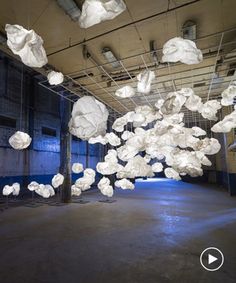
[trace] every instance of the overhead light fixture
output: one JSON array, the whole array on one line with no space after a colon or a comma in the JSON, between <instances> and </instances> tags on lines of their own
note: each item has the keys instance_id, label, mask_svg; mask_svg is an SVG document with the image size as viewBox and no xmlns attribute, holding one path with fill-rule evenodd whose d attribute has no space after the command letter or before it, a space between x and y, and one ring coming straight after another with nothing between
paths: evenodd
<instances>
[{"instance_id":1,"label":"overhead light fixture","mask_svg":"<svg viewBox=\"0 0 236 283\"><path fill-rule=\"evenodd\" d=\"M2 44L6 42L7 40L6 35L4 33L0 32L0 44Z\"/></svg>"},{"instance_id":2,"label":"overhead light fixture","mask_svg":"<svg viewBox=\"0 0 236 283\"><path fill-rule=\"evenodd\" d=\"M117 58L115 56L110 49L111 48L106 47L104 49L103 47L102 53L106 59L112 66L113 68L117 68L122 66L121 65Z\"/></svg>"},{"instance_id":3,"label":"overhead light fixture","mask_svg":"<svg viewBox=\"0 0 236 283\"><path fill-rule=\"evenodd\" d=\"M156 42L155 40L151 40L149 44L150 48L151 55L153 59L153 60L157 66L158 65L159 65L158 59L157 48Z\"/></svg>"},{"instance_id":4,"label":"overhead light fixture","mask_svg":"<svg viewBox=\"0 0 236 283\"><path fill-rule=\"evenodd\" d=\"M76 1L70 0L57 0L58 5L65 11L67 15L69 15L72 20L76 22L78 21L81 14L81 10L80 10L75 2Z\"/></svg>"}]
</instances>

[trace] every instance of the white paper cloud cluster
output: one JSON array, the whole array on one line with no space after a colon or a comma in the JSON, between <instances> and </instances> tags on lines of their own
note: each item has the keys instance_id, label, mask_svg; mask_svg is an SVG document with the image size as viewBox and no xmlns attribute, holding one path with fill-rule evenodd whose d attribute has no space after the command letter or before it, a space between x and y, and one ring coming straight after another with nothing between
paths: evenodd
<instances>
[{"instance_id":1,"label":"white paper cloud cluster","mask_svg":"<svg viewBox=\"0 0 236 283\"><path fill-rule=\"evenodd\" d=\"M104 195L108 197L112 197L114 193L113 187L110 184L110 180L108 178L104 177L99 181L98 185L98 189L102 192L101 193Z\"/></svg>"},{"instance_id":2,"label":"white paper cloud cluster","mask_svg":"<svg viewBox=\"0 0 236 283\"><path fill-rule=\"evenodd\" d=\"M170 179L179 180L181 180L181 178L178 172L173 169L174 168L166 168L164 171L166 177Z\"/></svg>"},{"instance_id":3,"label":"white paper cloud cluster","mask_svg":"<svg viewBox=\"0 0 236 283\"><path fill-rule=\"evenodd\" d=\"M39 184L36 190L35 191L36 193L44 198L48 198L54 196L55 194L55 192L52 186L50 185Z\"/></svg>"},{"instance_id":4,"label":"white paper cloud cluster","mask_svg":"<svg viewBox=\"0 0 236 283\"><path fill-rule=\"evenodd\" d=\"M20 191L20 184L18 183L13 183L13 185L12 186L6 185L4 187L2 193L5 196L9 196L11 194L15 196L18 196Z\"/></svg>"},{"instance_id":5,"label":"white paper cloud cluster","mask_svg":"<svg viewBox=\"0 0 236 283\"><path fill-rule=\"evenodd\" d=\"M14 149L19 150L26 149L30 144L32 140L30 136L26 133L19 131L18 131L12 135L9 139L9 143Z\"/></svg>"},{"instance_id":6,"label":"white paper cloud cluster","mask_svg":"<svg viewBox=\"0 0 236 283\"><path fill-rule=\"evenodd\" d=\"M90 189L92 184L95 182L95 176L96 174L94 170L90 168L88 168L84 170L84 174L82 178L77 179L75 183L75 187L76 187L82 191L84 191Z\"/></svg>"},{"instance_id":7,"label":"white paper cloud cluster","mask_svg":"<svg viewBox=\"0 0 236 283\"><path fill-rule=\"evenodd\" d=\"M52 186L55 188L57 188L63 184L64 180L64 176L61 174L59 173L55 175L52 179Z\"/></svg>"},{"instance_id":8,"label":"white paper cloud cluster","mask_svg":"<svg viewBox=\"0 0 236 283\"><path fill-rule=\"evenodd\" d=\"M160 109L161 113L164 115L170 115L174 114L179 113L179 112L186 101L186 96L181 93L177 91L176 92L172 92L167 95L166 99Z\"/></svg>"},{"instance_id":9,"label":"white paper cloud cluster","mask_svg":"<svg viewBox=\"0 0 236 283\"><path fill-rule=\"evenodd\" d=\"M151 89L151 84L154 79L155 79L155 73L152 71L144 70L146 71L141 72L137 77L138 82L137 87L138 92L146 94L150 93Z\"/></svg>"},{"instance_id":10,"label":"white paper cloud cluster","mask_svg":"<svg viewBox=\"0 0 236 283\"><path fill-rule=\"evenodd\" d=\"M134 136L134 133L129 131L124 131L121 136L121 138L125 141L130 138Z\"/></svg>"},{"instance_id":11,"label":"white paper cloud cluster","mask_svg":"<svg viewBox=\"0 0 236 283\"><path fill-rule=\"evenodd\" d=\"M196 45L193 41L186 39L181 38L179 37L175 37L166 42L163 47L163 54L162 61L165 62L177 62L179 61L185 64L191 65L192 64L196 64L200 63L203 59L203 56L201 50L197 49Z\"/></svg>"},{"instance_id":12,"label":"white paper cloud cluster","mask_svg":"<svg viewBox=\"0 0 236 283\"><path fill-rule=\"evenodd\" d=\"M126 98L133 97L135 95L135 91L133 87L126 85L128 86L125 86L119 89L115 92L115 95L122 98Z\"/></svg>"},{"instance_id":13,"label":"white paper cloud cluster","mask_svg":"<svg viewBox=\"0 0 236 283\"><path fill-rule=\"evenodd\" d=\"M201 176L203 172L202 166L211 166L211 162L206 155L216 154L220 149L220 144L215 138L201 138L206 135L206 131L196 126L189 128L185 127L184 122L184 113L180 112L183 106L187 103L188 107L195 111L202 112L205 117L209 118L213 118L220 107L218 101L209 101L204 108L200 98L194 94L193 90L189 88L185 88L168 94L158 105L155 110L148 106L140 106L116 120L113 125L113 129L120 131L124 131L126 124L131 122L135 129L134 132L125 131L122 136L124 143L116 149L118 158L123 162L116 174L117 178L123 179L124 178L149 177L154 175L153 173L161 172L163 168L162 162L165 162L170 167L165 169L165 174L168 178L172 178L178 180L183 176L187 174L193 177ZM152 116L148 121L152 121L152 124L147 128L147 117ZM155 159L155 163L151 166L148 163L152 164L151 159ZM207 107L211 108L211 112L205 111Z\"/></svg>"},{"instance_id":14,"label":"white paper cloud cluster","mask_svg":"<svg viewBox=\"0 0 236 283\"><path fill-rule=\"evenodd\" d=\"M145 105L141 106L137 106L134 111L129 112L127 113L123 116L116 119L111 128L118 132L123 132L125 127L128 123L133 123L134 128L135 127L144 127L156 120L161 118L162 117L160 113L154 110L149 106Z\"/></svg>"},{"instance_id":15,"label":"white paper cloud cluster","mask_svg":"<svg viewBox=\"0 0 236 283\"><path fill-rule=\"evenodd\" d=\"M83 165L82 163L73 163L72 167L72 171L73 173L78 174L82 172L84 170Z\"/></svg>"},{"instance_id":16,"label":"white paper cloud cluster","mask_svg":"<svg viewBox=\"0 0 236 283\"><path fill-rule=\"evenodd\" d=\"M79 23L81 28L88 28L92 26L100 23L107 20L111 20L113 19L126 10L126 6L124 2L121 0L110 0L106 1L102 0L85 0L82 7L82 12L79 19Z\"/></svg>"},{"instance_id":17,"label":"white paper cloud cluster","mask_svg":"<svg viewBox=\"0 0 236 283\"><path fill-rule=\"evenodd\" d=\"M217 121L217 117L216 115L218 110L222 107L219 101L215 100L210 100L201 105L199 112L205 119Z\"/></svg>"},{"instance_id":18,"label":"white paper cloud cluster","mask_svg":"<svg viewBox=\"0 0 236 283\"><path fill-rule=\"evenodd\" d=\"M121 179L126 178L148 177L150 177L154 176L152 169L152 167L145 162L144 158L143 158L139 155L138 154L137 156L130 158L125 166L121 169L119 171L117 174L117 178Z\"/></svg>"},{"instance_id":19,"label":"white paper cloud cluster","mask_svg":"<svg viewBox=\"0 0 236 283\"><path fill-rule=\"evenodd\" d=\"M92 137L87 141L91 144L94 144L99 143L103 145L107 144L107 142L108 142L106 138L100 135L96 137Z\"/></svg>"},{"instance_id":20,"label":"white paper cloud cluster","mask_svg":"<svg viewBox=\"0 0 236 283\"><path fill-rule=\"evenodd\" d=\"M33 192L34 191L37 189L38 189L39 185L37 182L33 181L28 185L28 187L27 188L31 191Z\"/></svg>"},{"instance_id":21,"label":"white paper cloud cluster","mask_svg":"<svg viewBox=\"0 0 236 283\"><path fill-rule=\"evenodd\" d=\"M130 190L134 190L135 187L133 183L127 179L126 178L122 178L124 179L118 180L115 182L115 186L124 190L128 189Z\"/></svg>"},{"instance_id":22,"label":"white paper cloud cluster","mask_svg":"<svg viewBox=\"0 0 236 283\"><path fill-rule=\"evenodd\" d=\"M68 126L71 134L74 135L83 140L88 140L92 137L96 137L100 135L104 135L106 131L107 127L108 111L106 108L106 106L91 96L85 96L81 98L73 105L72 116Z\"/></svg>"},{"instance_id":23,"label":"white paper cloud cluster","mask_svg":"<svg viewBox=\"0 0 236 283\"><path fill-rule=\"evenodd\" d=\"M121 141L119 137L115 134L111 132L112 133L107 133L105 136L105 138L110 145L115 146L119 146L121 143Z\"/></svg>"},{"instance_id":24,"label":"white paper cloud cluster","mask_svg":"<svg viewBox=\"0 0 236 283\"><path fill-rule=\"evenodd\" d=\"M47 198L51 197L55 195L55 192L52 186L50 185L48 185L40 184L34 181L33 181L28 185L28 189L33 192L34 191L39 195L43 197L43 198Z\"/></svg>"},{"instance_id":25,"label":"white paper cloud cluster","mask_svg":"<svg viewBox=\"0 0 236 283\"><path fill-rule=\"evenodd\" d=\"M104 175L110 175L115 173L119 171L122 166L119 164L118 163L117 154L116 150L109 150L107 154L104 159L106 160L103 162L98 162L96 168L97 172L98 172Z\"/></svg>"},{"instance_id":26,"label":"white paper cloud cluster","mask_svg":"<svg viewBox=\"0 0 236 283\"><path fill-rule=\"evenodd\" d=\"M152 167L152 171L156 173L162 172L163 170L163 164L159 162L157 162L153 164Z\"/></svg>"},{"instance_id":27,"label":"white paper cloud cluster","mask_svg":"<svg viewBox=\"0 0 236 283\"><path fill-rule=\"evenodd\" d=\"M233 105L234 101L234 99L236 96L236 81L232 82L228 88L222 92L221 97L222 95L221 103L224 107L225 106Z\"/></svg>"},{"instance_id":28,"label":"white paper cloud cluster","mask_svg":"<svg viewBox=\"0 0 236 283\"><path fill-rule=\"evenodd\" d=\"M77 197L81 195L82 192L80 188L76 187L76 185L72 185L71 188L71 195L73 196L77 196Z\"/></svg>"},{"instance_id":29,"label":"white paper cloud cluster","mask_svg":"<svg viewBox=\"0 0 236 283\"><path fill-rule=\"evenodd\" d=\"M58 85L62 83L64 79L64 75L60 72L51 71L47 76L48 81L50 85Z\"/></svg>"},{"instance_id":30,"label":"white paper cloud cluster","mask_svg":"<svg viewBox=\"0 0 236 283\"><path fill-rule=\"evenodd\" d=\"M190 96L189 96L186 101L185 103L185 107L191 111L199 111L197 112L201 111L202 103L202 99L198 96L194 94Z\"/></svg>"},{"instance_id":31,"label":"white paper cloud cluster","mask_svg":"<svg viewBox=\"0 0 236 283\"><path fill-rule=\"evenodd\" d=\"M220 121L214 125L210 130L216 133L228 133L234 128L236 128L236 108L233 112L225 116L222 121Z\"/></svg>"},{"instance_id":32,"label":"white paper cloud cluster","mask_svg":"<svg viewBox=\"0 0 236 283\"><path fill-rule=\"evenodd\" d=\"M47 58L46 53L43 47L43 39L32 30L25 30L22 26L18 25L14 25L6 24L5 28L7 35L7 44L8 46L14 54L19 55L21 59L24 64L30 67L40 68L48 62Z\"/></svg>"},{"instance_id":33,"label":"white paper cloud cluster","mask_svg":"<svg viewBox=\"0 0 236 283\"><path fill-rule=\"evenodd\" d=\"M112 132L110 133L106 133L106 135L104 136L98 135L100 136L90 138L88 142L91 144L99 143L104 145L108 143L113 146L119 146L121 144L121 140L120 139L117 135Z\"/></svg>"}]
</instances>

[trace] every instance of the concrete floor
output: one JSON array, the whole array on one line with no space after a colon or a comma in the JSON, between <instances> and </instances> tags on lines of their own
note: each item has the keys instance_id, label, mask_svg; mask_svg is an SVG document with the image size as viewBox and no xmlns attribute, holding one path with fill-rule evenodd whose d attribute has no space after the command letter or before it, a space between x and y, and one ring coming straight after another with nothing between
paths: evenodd
<instances>
[{"instance_id":1,"label":"concrete floor","mask_svg":"<svg viewBox=\"0 0 236 283\"><path fill-rule=\"evenodd\" d=\"M60 207L53 207L45 205L34 209L26 207L13 208L0 214L0 283L7 283L135 283L160 283L164 282L193 283L223 283L236 283L236 198L230 198L227 193L216 188L171 181L157 181L155 182L139 182L135 191L117 191L115 195L117 202L110 204L96 202L100 196L97 191L86 194L86 198L92 201L87 204L72 204ZM225 262L222 268L216 272L206 272L199 263L199 257L202 251L209 246L214 246L221 249L225 257Z\"/></svg>"}]
</instances>

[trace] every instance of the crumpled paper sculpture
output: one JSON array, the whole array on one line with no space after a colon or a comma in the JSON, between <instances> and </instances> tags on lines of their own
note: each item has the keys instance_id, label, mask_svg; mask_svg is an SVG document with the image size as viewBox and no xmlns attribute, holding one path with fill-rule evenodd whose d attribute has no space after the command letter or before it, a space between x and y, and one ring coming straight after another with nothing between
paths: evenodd
<instances>
[{"instance_id":1,"label":"crumpled paper sculpture","mask_svg":"<svg viewBox=\"0 0 236 283\"><path fill-rule=\"evenodd\" d=\"M177 62L179 61L185 64L191 65L192 64L198 64L203 60L203 56L201 50L197 49L196 45L193 41L186 39L185 39L179 37L175 37L166 42L163 47L163 54L162 61L165 62Z\"/></svg>"},{"instance_id":2,"label":"crumpled paper sculpture","mask_svg":"<svg viewBox=\"0 0 236 283\"><path fill-rule=\"evenodd\" d=\"M184 105L185 105L185 107L191 111L197 111L199 112L202 106L202 99L198 96L194 94L190 96L189 96Z\"/></svg>"},{"instance_id":3,"label":"crumpled paper sculpture","mask_svg":"<svg viewBox=\"0 0 236 283\"><path fill-rule=\"evenodd\" d=\"M174 114L179 113L179 112L184 104L185 104L186 100L186 96L183 95L178 92L172 92L168 94L166 99L162 106L161 106L160 110L162 114L166 115L170 115Z\"/></svg>"},{"instance_id":4,"label":"crumpled paper sculpture","mask_svg":"<svg viewBox=\"0 0 236 283\"><path fill-rule=\"evenodd\" d=\"M78 174L82 172L84 170L83 165L82 163L73 163L72 168L72 172Z\"/></svg>"},{"instance_id":5,"label":"crumpled paper sculpture","mask_svg":"<svg viewBox=\"0 0 236 283\"><path fill-rule=\"evenodd\" d=\"M115 173L119 171L122 166L119 164L118 163L117 154L116 150L108 150L108 152L106 156L104 157L105 161L103 162L98 162L96 168L97 172L101 173L103 175L110 175Z\"/></svg>"},{"instance_id":6,"label":"crumpled paper sculpture","mask_svg":"<svg viewBox=\"0 0 236 283\"><path fill-rule=\"evenodd\" d=\"M158 162L157 162L153 164L152 167L152 171L156 173L162 172L163 171L163 167L162 163Z\"/></svg>"},{"instance_id":7,"label":"crumpled paper sculpture","mask_svg":"<svg viewBox=\"0 0 236 283\"><path fill-rule=\"evenodd\" d=\"M6 24L5 28L7 35L7 44L8 46L14 54L19 55L21 59L24 64L30 67L36 68L40 68L48 62L47 58L46 53L43 47L43 41L41 37L34 32L34 30L25 30L22 26L18 25L14 25Z\"/></svg>"},{"instance_id":8,"label":"crumpled paper sculpture","mask_svg":"<svg viewBox=\"0 0 236 283\"><path fill-rule=\"evenodd\" d=\"M104 195L108 197L112 197L114 193L113 187L110 184L110 180L108 178L104 177L99 181L98 185L98 189L102 192L101 193Z\"/></svg>"},{"instance_id":9,"label":"crumpled paper sculpture","mask_svg":"<svg viewBox=\"0 0 236 283\"><path fill-rule=\"evenodd\" d=\"M81 195L82 192L80 188L78 188L74 185L72 185L71 188L71 195L73 196L77 196L77 197Z\"/></svg>"},{"instance_id":10,"label":"crumpled paper sculpture","mask_svg":"<svg viewBox=\"0 0 236 283\"><path fill-rule=\"evenodd\" d=\"M18 183L14 183L13 186L13 194L14 196L18 196L20 191L20 184Z\"/></svg>"},{"instance_id":11,"label":"crumpled paper sculpture","mask_svg":"<svg viewBox=\"0 0 236 283\"><path fill-rule=\"evenodd\" d=\"M82 12L79 19L79 23L81 28L88 28L92 26L100 23L107 20L111 20L113 19L126 10L126 6L124 2L121 0L111 0L107 1L99 0L85 0L82 7Z\"/></svg>"},{"instance_id":12,"label":"crumpled paper sculpture","mask_svg":"<svg viewBox=\"0 0 236 283\"><path fill-rule=\"evenodd\" d=\"M2 193L5 196L7 196L11 194L11 192L14 196L18 196L20 191L20 184L18 183L13 183L13 185L12 186L6 185L4 187Z\"/></svg>"},{"instance_id":13,"label":"crumpled paper sculpture","mask_svg":"<svg viewBox=\"0 0 236 283\"><path fill-rule=\"evenodd\" d=\"M222 96L221 103L224 107L225 106L233 105L234 101L234 99L236 96L236 81L234 81L227 89L222 92L221 96Z\"/></svg>"},{"instance_id":14,"label":"crumpled paper sculpture","mask_svg":"<svg viewBox=\"0 0 236 283\"><path fill-rule=\"evenodd\" d=\"M92 137L96 137L100 135L104 135L106 131L107 127L108 111L106 108L106 106L91 96L85 96L81 98L74 104L72 112L72 117L69 123L69 130L72 135L74 135L83 140L88 140Z\"/></svg>"},{"instance_id":15,"label":"crumpled paper sculpture","mask_svg":"<svg viewBox=\"0 0 236 283\"><path fill-rule=\"evenodd\" d=\"M36 193L44 198L48 198L55 195L55 192L51 185L49 185L39 184L38 188L35 191Z\"/></svg>"},{"instance_id":16,"label":"crumpled paper sculpture","mask_svg":"<svg viewBox=\"0 0 236 283\"><path fill-rule=\"evenodd\" d=\"M228 133L234 128L236 128L236 108L233 112L225 116L222 121L220 121L214 125L210 130L216 133Z\"/></svg>"},{"instance_id":17,"label":"crumpled paper sculpture","mask_svg":"<svg viewBox=\"0 0 236 283\"><path fill-rule=\"evenodd\" d=\"M110 145L115 146L119 146L121 143L121 141L119 137L115 134L111 132L112 133L107 133L105 136L105 138Z\"/></svg>"},{"instance_id":18,"label":"crumpled paper sculpture","mask_svg":"<svg viewBox=\"0 0 236 283\"><path fill-rule=\"evenodd\" d=\"M9 143L14 149L19 150L26 149L30 144L32 140L30 136L26 133L19 131L16 132L16 133L12 135L9 139Z\"/></svg>"},{"instance_id":19,"label":"crumpled paper sculpture","mask_svg":"<svg viewBox=\"0 0 236 283\"><path fill-rule=\"evenodd\" d=\"M13 189L14 191L13 186L5 185L2 192L3 195L6 196L10 195L13 191Z\"/></svg>"},{"instance_id":20,"label":"crumpled paper sculpture","mask_svg":"<svg viewBox=\"0 0 236 283\"><path fill-rule=\"evenodd\" d=\"M166 168L164 171L166 177L170 179L179 180L181 180L181 178L178 172L177 172L172 168Z\"/></svg>"},{"instance_id":21,"label":"crumpled paper sculpture","mask_svg":"<svg viewBox=\"0 0 236 283\"><path fill-rule=\"evenodd\" d=\"M153 172L152 171L152 167L146 163L144 159L139 155L129 159L127 163L123 169L119 170L120 171L116 174L119 179L127 178L146 177L150 177L154 176Z\"/></svg>"},{"instance_id":22,"label":"crumpled paper sculpture","mask_svg":"<svg viewBox=\"0 0 236 283\"><path fill-rule=\"evenodd\" d=\"M33 181L28 185L28 187L27 188L31 191L36 191L34 190L38 189L39 185L37 182Z\"/></svg>"},{"instance_id":23,"label":"crumpled paper sculpture","mask_svg":"<svg viewBox=\"0 0 236 283\"><path fill-rule=\"evenodd\" d=\"M124 131L122 135L121 136L122 140L124 140L125 141L134 136L134 133L129 131Z\"/></svg>"},{"instance_id":24,"label":"crumpled paper sculpture","mask_svg":"<svg viewBox=\"0 0 236 283\"><path fill-rule=\"evenodd\" d=\"M124 190L128 189L130 190L134 190L135 187L133 183L127 179L126 178L122 178L124 179L118 180L115 182L115 186Z\"/></svg>"},{"instance_id":25,"label":"crumpled paper sculpture","mask_svg":"<svg viewBox=\"0 0 236 283\"><path fill-rule=\"evenodd\" d=\"M199 112L205 119L217 121L217 117L216 115L218 110L221 109L222 106L221 105L217 100L209 100L203 104L199 110Z\"/></svg>"},{"instance_id":26,"label":"crumpled paper sculpture","mask_svg":"<svg viewBox=\"0 0 236 283\"><path fill-rule=\"evenodd\" d=\"M194 150L203 152L204 154L209 155L213 155L219 152L221 148L221 146L218 140L214 138L205 138L203 139L198 141L194 146Z\"/></svg>"},{"instance_id":27,"label":"crumpled paper sculpture","mask_svg":"<svg viewBox=\"0 0 236 283\"><path fill-rule=\"evenodd\" d=\"M50 85L58 85L62 83L64 79L64 75L60 72L51 71L47 76L48 81Z\"/></svg>"},{"instance_id":28,"label":"crumpled paper sculpture","mask_svg":"<svg viewBox=\"0 0 236 283\"><path fill-rule=\"evenodd\" d=\"M96 174L94 170L90 168L88 168L84 170L84 174L82 178L77 179L75 183L75 186L83 191L90 189L92 184L95 182L95 176Z\"/></svg>"},{"instance_id":29,"label":"crumpled paper sculpture","mask_svg":"<svg viewBox=\"0 0 236 283\"><path fill-rule=\"evenodd\" d=\"M190 128L192 129L192 135L196 137L202 136L206 135L206 131L202 129L199 127L193 126L195 127Z\"/></svg>"},{"instance_id":30,"label":"crumpled paper sculpture","mask_svg":"<svg viewBox=\"0 0 236 283\"><path fill-rule=\"evenodd\" d=\"M108 143L106 142L108 142L106 138L100 135L99 136L90 138L88 141L90 144L94 144L99 143L104 145Z\"/></svg>"},{"instance_id":31,"label":"crumpled paper sculpture","mask_svg":"<svg viewBox=\"0 0 236 283\"><path fill-rule=\"evenodd\" d=\"M117 178L122 180L117 181L115 185L120 186L134 188L127 181L134 178L141 177L152 177L156 173L163 171L163 163L165 162L168 167L164 171L167 178L171 178L176 180L180 180L182 176L189 175L195 177L203 175L203 166L211 166L211 162L206 155L212 155L217 153L220 149L220 144L216 139L204 137L208 133L199 127L195 126L191 128L187 128L184 123L184 113L180 111L184 105L192 111L199 111L203 116L214 120L217 112L221 107L220 103L216 100L212 100L203 104L200 97L196 96L191 88L185 88L170 93L164 99L160 99L156 105L156 110L147 105L137 106L134 111L129 112L115 120L112 127L115 131L123 132L121 137L123 141L116 150L110 150L105 157L105 161L97 163L97 171L104 175L116 174ZM222 121L216 124L212 129L219 130L224 126L228 130L235 126L236 116L236 105L235 110ZM101 183L102 187L112 190L108 181L105 178ZM134 133L127 130L131 128L131 123Z\"/></svg>"},{"instance_id":32,"label":"crumpled paper sculpture","mask_svg":"<svg viewBox=\"0 0 236 283\"><path fill-rule=\"evenodd\" d=\"M115 95L122 98L126 98L133 97L135 94L135 89L134 91L133 87L129 86L125 86L119 89L115 92Z\"/></svg>"},{"instance_id":33,"label":"crumpled paper sculpture","mask_svg":"<svg viewBox=\"0 0 236 283\"><path fill-rule=\"evenodd\" d=\"M141 72L137 77L138 82L137 87L138 92L146 94L150 93L151 89L151 84L154 79L155 79L155 73L152 71L144 70L146 71Z\"/></svg>"},{"instance_id":34,"label":"crumpled paper sculpture","mask_svg":"<svg viewBox=\"0 0 236 283\"><path fill-rule=\"evenodd\" d=\"M59 173L55 175L52 179L52 186L55 188L57 188L63 184L64 180L64 176L61 174Z\"/></svg>"}]
</instances>

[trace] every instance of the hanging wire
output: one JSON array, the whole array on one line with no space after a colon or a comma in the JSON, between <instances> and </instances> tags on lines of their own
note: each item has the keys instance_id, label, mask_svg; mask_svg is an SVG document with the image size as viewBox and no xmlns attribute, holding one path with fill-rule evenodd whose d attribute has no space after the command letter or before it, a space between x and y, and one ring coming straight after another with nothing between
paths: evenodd
<instances>
[{"instance_id":1,"label":"hanging wire","mask_svg":"<svg viewBox=\"0 0 236 283\"><path fill-rule=\"evenodd\" d=\"M221 47L223 41L224 33L225 32L222 32L220 41L218 49L216 58L215 63L213 67L213 71L212 73L210 86L208 91L207 100L207 101L209 100L212 87L214 77L216 68L217 62Z\"/></svg>"},{"instance_id":2,"label":"hanging wire","mask_svg":"<svg viewBox=\"0 0 236 283\"><path fill-rule=\"evenodd\" d=\"M174 82L173 77L171 73L170 66L169 62L167 62L168 66L168 70L170 78L171 78L172 84L174 91L176 91L176 87Z\"/></svg>"},{"instance_id":3,"label":"hanging wire","mask_svg":"<svg viewBox=\"0 0 236 283\"><path fill-rule=\"evenodd\" d=\"M143 55L140 55L141 58L147 71L149 71L148 67L144 59ZM153 106L149 101L146 95L142 94L145 98L145 99L149 105L150 107L154 107Z\"/></svg>"},{"instance_id":4,"label":"hanging wire","mask_svg":"<svg viewBox=\"0 0 236 283\"><path fill-rule=\"evenodd\" d=\"M21 93L20 98L20 121L19 126L21 132L22 130L22 124L23 108L23 91L24 75L24 65L22 64L21 79L21 91L20 95Z\"/></svg>"}]
</instances>

